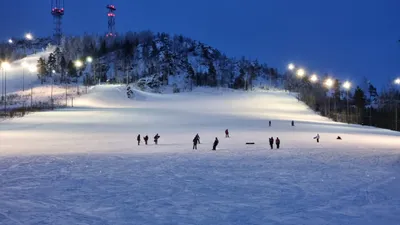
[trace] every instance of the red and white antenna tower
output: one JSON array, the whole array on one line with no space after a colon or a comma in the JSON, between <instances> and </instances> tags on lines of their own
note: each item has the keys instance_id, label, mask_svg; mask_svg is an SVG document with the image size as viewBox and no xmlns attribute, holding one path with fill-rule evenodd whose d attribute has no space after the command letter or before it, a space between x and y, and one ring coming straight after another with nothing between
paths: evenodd
<instances>
[{"instance_id":1,"label":"red and white antenna tower","mask_svg":"<svg viewBox=\"0 0 400 225\"><path fill-rule=\"evenodd\" d=\"M54 23L55 28L53 33L54 39L57 45L58 45L61 43L62 33L62 18L64 15L64 0L52 0L51 3L51 13L53 17Z\"/></svg>"},{"instance_id":2,"label":"red and white antenna tower","mask_svg":"<svg viewBox=\"0 0 400 225\"><path fill-rule=\"evenodd\" d=\"M105 7L108 9L107 17L108 15L108 31L106 35L108 37L114 37L116 36L115 25L115 13L116 9L115 5L111 3Z\"/></svg>"}]
</instances>

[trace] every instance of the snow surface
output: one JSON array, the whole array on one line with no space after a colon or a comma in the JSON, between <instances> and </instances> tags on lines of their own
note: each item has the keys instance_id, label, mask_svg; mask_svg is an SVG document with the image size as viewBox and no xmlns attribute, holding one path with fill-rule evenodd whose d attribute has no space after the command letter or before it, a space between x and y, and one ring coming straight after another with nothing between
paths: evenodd
<instances>
[{"instance_id":1,"label":"snow surface","mask_svg":"<svg viewBox=\"0 0 400 225\"><path fill-rule=\"evenodd\" d=\"M127 99L125 86L104 85L91 88L89 93L77 99L74 108L31 114L25 117L0 122L0 224L319 224L399 224L400 196L398 175L400 171L400 134L392 131L333 122L314 113L288 93L276 91L266 92L245 92L198 88L191 93L169 94L152 94L135 90L135 99ZM269 150L267 139L271 136L281 138L281 150ZM138 133L150 136L150 146L137 146L136 137ZM197 151L192 150L192 140L197 132L202 139ZM210 151L214 137L219 137L220 143L216 151ZM152 138L158 132L161 137L157 146L152 143ZM319 132L322 141L317 144L313 138ZM224 138L224 131L230 129L231 139ZM295 128L290 125L291 119L295 121ZM255 145L245 145L245 142L255 142ZM268 120L272 120L272 127L268 127ZM339 135L343 137L341 141L335 139Z\"/></svg>"}]
</instances>

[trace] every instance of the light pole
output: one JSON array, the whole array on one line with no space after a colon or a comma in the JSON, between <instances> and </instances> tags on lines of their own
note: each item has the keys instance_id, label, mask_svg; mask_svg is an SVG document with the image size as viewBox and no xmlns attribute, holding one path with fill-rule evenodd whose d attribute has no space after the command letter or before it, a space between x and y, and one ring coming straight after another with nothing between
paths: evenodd
<instances>
[{"instance_id":1,"label":"light pole","mask_svg":"<svg viewBox=\"0 0 400 225\"><path fill-rule=\"evenodd\" d=\"M347 121L349 124L349 91L351 87L351 83L348 81L346 81L343 85L343 87L346 91L347 108L346 115Z\"/></svg>"},{"instance_id":2,"label":"light pole","mask_svg":"<svg viewBox=\"0 0 400 225\"><path fill-rule=\"evenodd\" d=\"M76 60L74 64L77 70L78 75L77 76L76 82L77 86L77 93L79 96L79 84L78 80L79 82L78 76L80 71L79 71L80 69L83 65L82 61L78 60Z\"/></svg>"},{"instance_id":3,"label":"light pole","mask_svg":"<svg viewBox=\"0 0 400 225\"><path fill-rule=\"evenodd\" d=\"M316 74L312 74L310 77L310 79L309 79L311 83L315 83L318 82L318 76Z\"/></svg>"},{"instance_id":4,"label":"light pole","mask_svg":"<svg viewBox=\"0 0 400 225\"><path fill-rule=\"evenodd\" d=\"M7 71L10 67L10 64L7 62L2 62L1 65L2 70L3 68L4 78L4 112L6 115L7 107Z\"/></svg>"},{"instance_id":5,"label":"light pole","mask_svg":"<svg viewBox=\"0 0 400 225\"><path fill-rule=\"evenodd\" d=\"M31 89L30 100L31 102L30 105L32 111L33 105L33 85L31 82ZM33 73L32 74L36 72L37 72L37 67L35 66L30 66L29 68L29 72Z\"/></svg>"},{"instance_id":6,"label":"light pole","mask_svg":"<svg viewBox=\"0 0 400 225\"><path fill-rule=\"evenodd\" d=\"M51 99L51 104L52 110L54 110L54 106L53 93L54 78L54 76L56 72L55 70L52 70L52 76L51 91L51 97L50 101Z\"/></svg>"},{"instance_id":7,"label":"light pole","mask_svg":"<svg viewBox=\"0 0 400 225\"><path fill-rule=\"evenodd\" d=\"M32 41L34 37L33 36L31 33L26 33L24 37L25 37L25 38L28 42L29 44L31 40ZM25 55L27 55L26 50L26 45L25 48Z\"/></svg>"},{"instance_id":8,"label":"light pole","mask_svg":"<svg viewBox=\"0 0 400 225\"><path fill-rule=\"evenodd\" d=\"M326 87L327 87L329 92L330 92L331 87L332 87L334 82L333 81L331 78L327 78L329 79L326 79L324 83ZM330 96L328 96L329 113L329 115L331 110L330 101Z\"/></svg>"},{"instance_id":9,"label":"light pole","mask_svg":"<svg viewBox=\"0 0 400 225\"><path fill-rule=\"evenodd\" d=\"M400 101L400 100L396 99L395 102L395 128L397 132L398 130L398 105ZM395 79L394 83L395 85L399 85L400 87L400 78L396 78L398 79Z\"/></svg>"},{"instance_id":10,"label":"light pole","mask_svg":"<svg viewBox=\"0 0 400 225\"><path fill-rule=\"evenodd\" d=\"M296 71L296 74L299 78L303 78L304 77L306 73L304 69L301 68Z\"/></svg>"},{"instance_id":11,"label":"light pole","mask_svg":"<svg viewBox=\"0 0 400 225\"><path fill-rule=\"evenodd\" d=\"M89 55L86 59L86 62L90 65L90 69L91 69L92 61L93 63L93 58L90 56ZM88 84L89 86L88 81L88 75L86 75L86 93L88 93Z\"/></svg>"}]
</instances>

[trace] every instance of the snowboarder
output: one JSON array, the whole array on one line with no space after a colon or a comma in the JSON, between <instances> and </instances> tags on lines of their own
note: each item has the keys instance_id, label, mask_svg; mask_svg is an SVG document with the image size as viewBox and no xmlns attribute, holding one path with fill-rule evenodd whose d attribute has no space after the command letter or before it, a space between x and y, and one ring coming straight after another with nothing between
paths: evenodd
<instances>
[{"instance_id":1,"label":"snowboarder","mask_svg":"<svg viewBox=\"0 0 400 225\"><path fill-rule=\"evenodd\" d=\"M228 138L229 138L229 132L227 128L225 131L225 137Z\"/></svg>"},{"instance_id":2,"label":"snowboarder","mask_svg":"<svg viewBox=\"0 0 400 225\"><path fill-rule=\"evenodd\" d=\"M343 139L339 136L338 135L337 140L341 140Z\"/></svg>"},{"instance_id":3,"label":"snowboarder","mask_svg":"<svg viewBox=\"0 0 400 225\"><path fill-rule=\"evenodd\" d=\"M157 133L155 137L154 135L154 141L156 145L158 144L158 140L160 137L158 133Z\"/></svg>"},{"instance_id":4,"label":"snowboarder","mask_svg":"<svg viewBox=\"0 0 400 225\"><path fill-rule=\"evenodd\" d=\"M144 138L145 144L146 146L148 144L148 140L149 138L147 134Z\"/></svg>"},{"instance_id":5,"label":"snowboarder","mask_svg":"<svg viewBox=\"0 0 400 225\"><path fill-rule=\"evenodd\" d=\"M319 142L320 137L318 133L317 135L313 138L317 140L317 143L319 143Z\"/></svg>"},{"instance_id":6,"label":"snowboarder","mask_svg":"<svg viewBox=\"0 0 400 225\"><path fill-rule=\"evenodd\" d=\"M279 149L280 145L280 139L277 137L275 142L276 144L277 149Z\"/></svg>"},{"instance_id":7,"label":"snowboarder","mask_svg":"<svg viewBox=\"0 0 400 225\"><path fill-rule=\"evenodd\" d=\"M202 144L200 142L200 138L199 134L196 134L195 138L197 138L198 144ZM196 145L197 145L197 144L196 143Z\"/></svg>"},{"instance_id":8,"label":"snowboarder","mask_svg":"<svg viewBox=\"0 0 400 225\"><path fill-rule=\"evenodd\" d=\"M269 142L271 149L273 149L274 139L272 136L270 139L269 137Z\"/></svg>"},{"instance_id":9,"label":"snowboarder","mask_svg":"<svg viewBox=\"0 0 400 225\"><path fill-rule=\"evenodd\" d=\"M269 127L271 127L271 121L269 121Z\"/></svg>"},{"instance_id":10,"label":"snowboarder","mask_svg":"<svg viewBox=\"0 0 400 225\"><path fill-rule=\"evenodd\" d=\"M193 140L193 150L197 150L197 145L199 142L199 138L198 133Z\"/></svg>"},{"instance_id":11,"label":"snowboarder","mask_svg":"<svg viewBox=\"0 0 400 225\"><path fill-rule=\"evenodd\" d=\"M219 141L217 137L216 137L214 142L213 145L213 149L211 150L216 150L217 145L218 147Z\"/></svg>"},{"instance_id":12,"label":"snowboarder","mask_svg":"<svg viewBox=\"0 0 400 225\"><path fill-rule=\"evenodd\" d=\"M293 122L292 120L291 125L294 126L294 121Z\"/></svg>"},{"instance_id":13,"label":"snowboarder","mask_svg":"<svg viewBox=\"0 0 400 225\"><path fill-rule=\"evenodd\" d=\"M140 142L141 138L140 133L137 137L138 145L140 145Z\"/></svg>"}]
</instances>

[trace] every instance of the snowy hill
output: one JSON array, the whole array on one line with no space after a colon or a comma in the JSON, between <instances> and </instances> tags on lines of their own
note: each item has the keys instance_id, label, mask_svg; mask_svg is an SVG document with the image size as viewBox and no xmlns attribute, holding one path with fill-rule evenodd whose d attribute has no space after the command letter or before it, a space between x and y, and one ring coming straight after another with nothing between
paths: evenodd
<instances>
[{"instance_id":1,"label":"snowy hill","mask_svg":"<svg viewBox=\"0 0 400 225\"><path fill-rule=\"evenodd\" d=\"M335 123L317 115L288 93L259 91L250 93L219 89L201 88L189 93L169 94L163 95L134 90L135 98L131 99L126 98L125 87L116 85L101 85L90 89L88 94L77 99L74 108L31 114L22 118L0 122L0 224L19 224L167 224L397 224L400 218L397 212L400 201L398 173L400 169L399 145L400 133L380 129ZM270 136L281 138L281 149L270 150L267 141ZM150 135L150 144L137 146L136 135ZM202 139L197 151L192 149L192 140L197 132ZM210 150L215 137L221 140L216 152ZM156 133L160 133L159 145L154 145L152 139ZM228 127L231 138L224 138L224 131ZM322 136L319 144L313 138L317 133ZM295 121L295 127L290 126L291 120ZM335 140L339 134L343 140ZM253 141L256 145L244 145ZM270 119L273 126L267 126Z\"/></svg>"}]
</instances>

